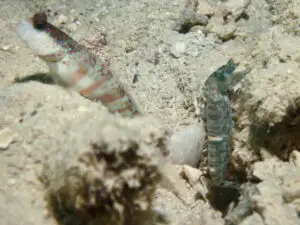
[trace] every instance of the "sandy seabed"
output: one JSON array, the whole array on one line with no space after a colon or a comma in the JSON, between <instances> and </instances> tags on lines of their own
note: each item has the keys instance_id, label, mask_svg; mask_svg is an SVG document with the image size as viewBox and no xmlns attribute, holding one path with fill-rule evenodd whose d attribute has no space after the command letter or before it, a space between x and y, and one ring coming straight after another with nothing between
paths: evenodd
<instances>
[{"instance_id":1,"label":"sandy seabed","mask_svg":"<svg viewBox=\"0 0 300 225\"><path fill-rule=\"evenodd\" d=\"M32 225L49 224L163 224L162 216L172 225L194 225L225 224L222 214L228 212L226 224L249 225L253 224L276 225L300 224L300 157L300 122L299 118L300 106L300 45L299 26L300 0L235 0L221 1L213 0L109 1L101 0L83 1L1 0L0 5L0 165L0 212L1 224L6 225L28 224ZM206 168L205 148L198 169L176 164L161 168L161 143L166 129L178 130L196 121L195 97L201 102L201 87L207 77L216 69L227 62L231 56L240 61L240 69L251 67L251 72L231 92L230 98L235 114L235 124L231 160L233 175L244 181L248 181L256 187L250 191L245 187L234 204L219 208L206 196L196 197L208 191L206 180L201 178ZM50 21L65 31L108 63L116 75L129 91L141 109L144 116L130 120L109 115L106 108L100 104L89 101L73 91L35 81L14 84L14 79L47 72L47 66L30 51L15 33L15 26L20 19L38 11L47 11ZM156 185L163 176L170 177L166 185ZM112 183L111 188L104 193L102 187ZM124 182L114 183L111 177L115 177ZM160 217L147 211L150 206Z\"/></svg>"}]
</instances>

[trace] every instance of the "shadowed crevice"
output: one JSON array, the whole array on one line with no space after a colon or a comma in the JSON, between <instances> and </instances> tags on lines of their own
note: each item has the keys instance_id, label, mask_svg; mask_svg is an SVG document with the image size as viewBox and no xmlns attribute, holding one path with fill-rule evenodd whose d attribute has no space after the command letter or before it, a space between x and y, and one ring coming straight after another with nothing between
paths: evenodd
<instances>
[{"instance_id":1,"label":"shadowed crevice","mask_svg":"<svg viewBox=\"0 0 300 225\"><path fill-rule=\"evenodd\" d=\"M32 81L35 81L40 82L46 84L55 84L54 80L53 79L50 75L49 73L34 73L36 74L29 75L25 77L19 78L15 78L14 82L12 83L24 83Z\"/></svg>"}]
</instances>

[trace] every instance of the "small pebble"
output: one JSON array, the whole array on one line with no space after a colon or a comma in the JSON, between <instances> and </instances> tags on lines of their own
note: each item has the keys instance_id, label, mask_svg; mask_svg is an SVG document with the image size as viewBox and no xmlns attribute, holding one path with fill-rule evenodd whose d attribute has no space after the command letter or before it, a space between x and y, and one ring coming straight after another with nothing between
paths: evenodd
<instances>
[{"instance_id":1,"label":"small pebble","mask_svg":"<svg viewBox=\"0 0 300 225\"><path fill-rule=\"evenodd\" d=\"M132 82L133 84L138 82L140 75L138 72L134 74L133 81Z\"/></svg>"},{"instance_id":2,"label":"small pebble","mask_svg":"<svg viewBox=\"0 0 300 225\"><path fill-rule=\"evenodd\" d=\"M295 200L300 198L300 177L299 173L300 171L298 167L297 169L285 175L282 179L282 196L285 201L285 202L289 203Z\"/></svg>"},{"instance_id":3,"label":"small pebble","mask_svg":"<svg viewBox=\"0 0 300 225\"><path fill-rule=\"evenodd\" d=\"M13 186L16 184L16 179L9 179L7 182L8 185Z\"/></svg>"},{"instance_id":4,"label":"small pebble","mask_svg":"<svg viewBox=\"0 0 300 225\"><path fill-rule=\"evenodd\" d=\"M170 158L173 164L177 164L184 165L188 165L192 167L196 167L199 161L201 156L206 135L206 131L205 130L204 125L201 121L201 123L192 124L188 126L183 129L172 134L172 136L168 138L167 143L167 147L170 152Z\"/></svg>"},{"instance_id":5,"label":"small pebble","mask_svg":"<svg viewBox=\"0 0 300 225\"><path fill-rule=\"evenodd\" d=\"M196 25L194 26L190 29L190 32L197 32L201 34L202 33L204 33L200 30L204 28L202 27L204 26Z\"/></svg>"},{"instance_id":6,"label":"small pebble","mask_svg":"<svg viewBox=\"0 0 300 225\"><path fill-rule=\"evenodd\" d=\"M233 38L235 34L235 32L237 28L236 29L236 24L234 23L230 23L225 26L223 26L223 28L219 34L220 38L225 41L227 41Z\"/></svg>"},{"instance_id":7,"label":"small pebble","mask_svg":"<svg viewBox=\"0 0 300 225\"><path fill-rule=\"evenodd\" d=\"M177 42L173 43L170 50L172 55L176 58L178 58L184 54L186 50L186 45L185 43L180 41L181 42Z\"/></svg>"},{"instance_id":8,"label":"small pebble","mask_svg":"<svg viewBox=\"0 0 300 225\"><path fill-rule=\"evenodd\" d=\"M77 25L81 25L81 23L78 19L73 22Z\"/></svg>"},{"instance_id":9,"label":"small pebble","mask_svg":"<svg viewBox=\"0 0 300 225\"><path fill-rule=\"evenodd\" d=\"M294 150L290 153L289 158L289 163L297 167L300 167L300 152L296 150Z\"/></svg>"},{"instance_id":10,"label":"small pebble","mask_svg":"<svg viewBox=\"0 0 300 225\"><path fill-rule=\"evenodd\" d=\"M79 106L79 108L77 110L80 112L84 112L88 111L88 108L83 106Z\"/></svg>"},{"instance_id":11,"label":"small pebble","mask_svg":"<svg viewBox=\"0 0 300 225\"><path fill-rule=\"evenodd\" d=\"M63 4L59 5L56 7L56 10L62 10L67 8L67 5Z\"/></svg>"},{"instance_id":12,"label":"small pebble","mask_svg":"<svg viewBox=\"0 0 300 225\"><path fill-rule=\"evenodd\" d=\"M215 10L214 9L208 2L204 1L202 3L197 6L197 10L196 10L198 14L203 15L213 15Z\"/></svg>"},{"instance_id":13,"label":"small pebble","mask_svg":"<svg viewBox=\"0 0 300 225\"><path fill-rule=\"evenodd\" d=\"M58 17L58 22L61 24L66 23L68 18L66 18L68 17L62 14L61 13Z\"/></svg>"},{"instance_id":14,"label":"small pebble","mask_svg":"<svg viewBox=\"0 0 300 225\"><path fill-rule=\"evenodd\" d=\"M50 218L51 216L51 215L49 211L45 209L44 211L43 209L43 213L42 213L45 218Z\"/></svg>"},{"instance_id":15,"label":"small pebble","mask_svg":"<svg viewBox=\"0 0 300 225\"><path fill-rule=\"evenodd\" d=\"M66 28L69 32L74 33L77 29L77 24L75 23L70 23L72 24L68 24L66 27Z\"/></svg>"},{"instance_id":16,"label":"small pebble","mask_svg":"<svg viewBox=\"0 0 300 225\"><path fill-rule=\"evenodd\" d=\"M7 51L11 49L13 47L10 45L6 45L0 48L3 49L1 50Z\"/></svg>"},{"instance_id":17,"label":"small pebble","mask_svg":"<svg viewBox=\"0 0 300 225\"><path fill-rule=\"evenodd\" d=\"M13 140L13 135L12 131L8 128L4 128L4 129L0 131L0 149L4 150L8 148L10 144Z\"/></svg>"}]
</instances>

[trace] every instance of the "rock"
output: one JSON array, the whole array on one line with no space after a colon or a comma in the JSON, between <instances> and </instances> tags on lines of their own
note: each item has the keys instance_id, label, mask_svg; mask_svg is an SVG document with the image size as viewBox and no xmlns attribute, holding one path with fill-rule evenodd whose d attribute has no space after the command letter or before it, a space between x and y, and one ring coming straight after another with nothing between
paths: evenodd
<instances>
[{"instance_id":1,"label":"rock","mask_svg":"<svg viewBox=\"0 0 300 225\"><path fill-rule=\"evenodd\" d=\"M174 56L176 58L178 58L184 54L186 50L186 44L184 42L180 41L178 42L174 42L172 45L170 50L173 57Z\"/></svg>"},{"instance_id":2,"label":"rock","mask_svg":"<svg viewBox=\"0 0 300 225\"><path fill-rule=\"evenodd\" d=\"M252 0L229 0L224 3L224 7L229 11L231 12L233 18L235 19L239 18L242 13L246 10L251 1Z\"/></svg>"},{"instance_id":3,"label":"rock","mask_svg":"<svg viewBox=\"0 0 300 225\"><path fill-rule=\"evenodd\" d=\"M238 110L248 123L252 125L247 134L252 138L251 142L256 151L263 148L267 150L272 154L277 156L281 159L288 160L290 157L290 163L294 156L299 154L295 152L290 156L289 154L300 147L298 130L300 126L300 121L297 116L297 113L300 108L300 103L299 99L300 91L299 87L300 81L299 73L294 72L290 74L286 70L298 71L298 63L291 61L284 63L278 63L278 57L277 62L268 68L257 71L255 73L251 72L247 77L249 78L248 85L242 88L238 100ZM263 42L262 44L267 45Z\"/></svg>"},{"instance_id":4,"label":"rock","mask_svg":"<svg viewBox=\"0 0 300 225\"><path fill-rule=\"evenodd\" d=\"M264 222L261 216L257 213L253 213L252 215L248 217L239 224L241 225L264 225Z\"/></svg>"},{"instance_id":5,"label":"rock","mask_svg":"<svg viewBox=\"0 0 300 225\"><path fill-rule=\"evenodd\" d=\"M298 214L299 216L300 210L300 199L299 198L295 200L290 203L291 206L293 206Z\"/></svg>"},{"instance_id":6,"label":"rock","mask_svg":"<svg viewBox=\"0 0 300 225\"><path fill-rule=\"evenodd\" d=\"M60 24L65 24L67 22L68 18L68 17L63 14L60 14L57 19Z\"/></svg>"},{"instance_id":7,"label":"rock","mask_svg":"<svg viewBox=\"0 0 300 225\"><path fill-rule=\"evenodd\" d=\"M209 16L213 15L215 11L213 7L206 1L203 1L199 2L199 3L196 10L198 14Z\"/></svg>"},{"instance_id":8,"label":"rock","mask_svg":"<svg viewBox=\"0 0 300 225\"><path fill-rule=\"evenodd\" d=\"M219 34L220 37L223 41L227 41L233 38L234 38L236 29L236 24L233 22L230 23L225 25L224 26L222 30Z\"/></svg>"},{"instance_id":9,"label":"rock","mask_svg":"<svg viewBox=\"0 0 300 225\"><path fill-rule=\"evenodd\" d=\"M201 197L205 200L208 193L208 190L206 186L203 174L200 170L186 165L183 165L180 172L181 176L187 180L187 181L196 192L201 194Z\"/></svg>"},{"instance_id":10,"label":"rock","mask_svg":"<svg viewBox=\"0 0 300 225\"><path fill-rule=\"evenodd\" d=\"M276 183L266 181L257 185L260 194L252 196L252 200L255 211L259 213L264 220L265 225L283 225L281 224L289 225L298 224L298 217L295 210L290 206L284 203L281 194L281 189Z\"/></svg>"},{"instance_id":11,"label":"rock","mask_svg":"<svg viewBox=\"0 0 300 225\"><path fill-rule=\"evenodd\" d=\"M250 183L247 183L242 187L241 192L241 196L239 197L239 201L236 207L229 211L225 218L225 225L229 225L238 224L253 213L252 202L252 196L258 194L258 190L255 185L254 185Z\"/></svg>"},{"instance_id":12,"label":"rock","mask_svg":"<svg viewBox=\"0 0 300 225\"><path fill-rule=\"evenodd\" d=\"M279 178L278 177L283 175L287 173L290 169L290 165L289 163L280 161L278 158L273 156L273 157L269 155L269 158L265 159L264 161L260 161L256 162L252 165L253 173L254 176L262 180L266 180L275 179L279 180Z\"/></svg>"},{"instance_id":13,"label":"rock","mask_svg":"<svg viewBox=\"0 0 300 225\"><path fill-rule=\"evenodd\" d=\"M289 158L289 160L290 164L291 164L297 167L300 167L300 152L296 150L294 150L290 153Z\"/></svg>"},{"instance_id":14,"label":"rock","mask_svg":"<svg viewBox=\"0 0 300 225\"><path fill-rule=\"evenodd\" d=\"M0 48L4 51L8 51L14 46L10 45L5 45Z\"/></svg>"},{"instance_id":15,"label":"rock","mask_svg":"<svg viewBox=\"0 0 300 225\"><path fill-rule=\"evenodd\" d=\"M193 0L187 0L185 6L185 7L181 12L181 14L179 18L176 22L174 26L173 30L177 31L180 33L187 33L193 26L198 25L206 25L208 22L209 18L205 15L201 14L197 12L197 8L198 2Z\"/></svg>"},{"instance_id":16,"label":"rock","mask_svg":"<svg viewBox=\"0 0 300 225\"><path fill-rule=\"evenodd\" d=\"M287 174L282 178L283 186L283 198L284 198L286 202L291 202L295 200L296 199L300 199L300 181L299 183L300 177L300 168L296 168L295 171L291 172Z\"/></svg>"},{"instance_id":17,"label":"rock","mask_svg":"<svg viewBox=\"0 0 300 225\"><path fill-rule=\"evenodd\" d=\"M195 195L197 194L197 190L195 190L188 185L187 184L188 180L184 179L182 175L183 167L182 165L175 165L168 162L164 164L163 171L163 178L161 184L162 187L172 192L179 199L186 205L190 205L195 203Z\"/></svg>"},{"instance_id":18,"label":"rock","mask_svg":"<svg viewBox=\"0 0 300 225\"><path fill-rule=\"evenodd\" d=\"M298 221L296 212L290 207L286 205L276 202L271 198L267 198L262 195L261 196L257 196L253 198L255 207L256 209L259 213L264 219L264 224L269 225L283 225L281 224L289 225L293 225L298 224Z\"/></svg>"},{"instance_id":19,"label":"rock","mask_svg":"<svg viewBox=\"0 0 300 225\"><path fill-rule=\"evenodd\" d=\"M77 24L75 23L71 23L67 25L66 28L69 32L74 33L77 29Z\"/></svg>"},{"instance_id":20,"label":"rock","mask_svg":"<svg viewBox=\"0 0 300 225\"><path fill-rule=\"evenodd\" d=\"M11 142L13 142L14 138L13 136L13 132L9 128L5 128L1 130L0 131L0 149L4 150L8 148Z\"/></svg>"},{"instance_id":21,"label":"rock","mask_svg":"<svg viewBox=\"0 0 300 225\"><path fill-rule=\"evenodd\" d=\"M193 124L189 126L182 130L176 132L169 138L167 142L167 146L170 152L170 157L172 162L176 164L185 164L190 166L195 167L199 161L201 156L206 135L205 129L203 123Z\"/></svg>"},{"instance_id":22,"label":"rock","mask_svg":"<svg viewBox=\"0 0 300 225\"><path fill-rule=\"evenodd\" d=\"M233 22L226 24L224 24L223 18L217 17L213 17L215 18L212 18L207 26L207 31L210 33L215 33L221 40L226 41L227 41L233 38L234 37L234 33L236 30L236 24Z\"/></svg>"},{"instance_id":23,"label":"rock","mask_svg":"<svg viewBox=\"0 0 300 225\"><path fill-rule=\"evenodd\" d=\"M198 32L202 33L202 31L203 27L199 25L195 25L197 26L193 26L190 30L190 32Z\"/></svg>"}]
</instances>

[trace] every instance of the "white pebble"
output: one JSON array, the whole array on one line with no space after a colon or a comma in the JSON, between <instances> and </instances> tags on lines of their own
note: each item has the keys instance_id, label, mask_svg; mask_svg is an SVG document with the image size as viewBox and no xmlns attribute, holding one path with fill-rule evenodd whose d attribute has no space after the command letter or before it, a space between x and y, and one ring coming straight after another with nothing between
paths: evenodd
<instances>
[{"instance_id":1,"label":"white pebble","mask_svg":"<svg viewBox=\"0 0 300 225\"><path fill-rule=\"evenodd\" d=\"M78 109L79 112L84 112L88 111L88 108L84 106L79 106Z\"/></svg>"},{"instance_id":2,"label":"white pebble","mask_svg":"<svg viewBox=\"0 0 300 225\"><path fill-rule=\"evenodd\" d=\"M170 156L172 163L177 164L183 164L195 167L199 161L201 156L205 139L206 134L205 129L203 123L196 123L198 124L193 124L180 131L174 133L167 141L167 147L170 152Z\"/></svg>"},{"instance_id":3,"label":"white pebble","mask_svg":"<svg viewBox=\"0 0 300 225\"><path fill-rule=\"evenodd\" d=\"M7 51L11 49L12 47L12 45L6 45L0 48L3 49L1 50Z\"/></svg>"},{"instance_id":4,"label":"white pebble","mask_svg":"<svg viewBox=\"0 0 300 225\"><path fill-rule=\"evenodd\" d=\"M178 42L176 42L172 44L171 49L171 53L174 57L178 58L185 53L186 49L186 44L184 42L180 41Z\"/></svg>"},{"instance_id":5,"label":"white pebble","mask_svg":"<svg viewBox=\"0 0 300 225\"><path fill-rule=\"evenodd\" d=\"M62 14L61 13L58 17L58 19L57 19L60 24L65 23L66 23L68 18L66 18L68 17Z\"/></svg>"},{"instance_id":6,"label":"white pebble","mask_svg":"<svg viewBox=\"0 0 300 225\"><path fill-rule=\"evenodd\" d=\"M8 185L13 186L16 184L16 179L9 179L7 183Z\"/></svg>"},{"instance_id":7,"label":"white pebble","mask_svg":"<svg viewBox=\"0 0 300 225\"><path fill-rule=\"evenodd\" d=\"M74 33L77 29L77 24L73 23L69 24L66 26L66 28L69 32Z\"/></svg>"},{"instance_id":8,"label":"white pebble","mask_svg":"<svg viewBox=\"0 0 300 225\"><path fill-rule=\"evenodd\" d=\"M300 167L300 152L296 150L294 150L290 153L289 158L289 163L297 167Z\"/></svg>"},{"instance_id":9,"label":"white pebble","mask_svg":"<svg viewBox=\"0 0 300 225\"><path fill-rule=\"evenodd\" d=\"M0 131L0 149L3 149L4 150L8 148L9 144L13 141L14 137L13 136L13 132L8 128L4 128L4 129Z\"/></svg>"}]
</instances>

